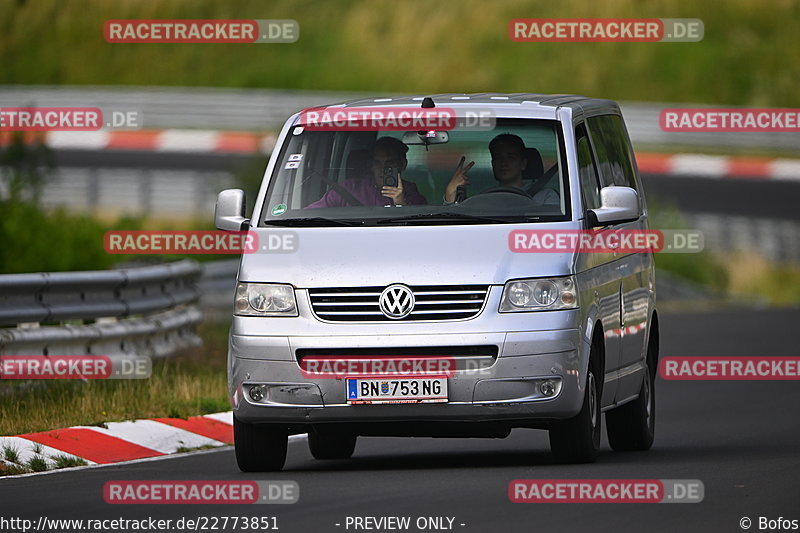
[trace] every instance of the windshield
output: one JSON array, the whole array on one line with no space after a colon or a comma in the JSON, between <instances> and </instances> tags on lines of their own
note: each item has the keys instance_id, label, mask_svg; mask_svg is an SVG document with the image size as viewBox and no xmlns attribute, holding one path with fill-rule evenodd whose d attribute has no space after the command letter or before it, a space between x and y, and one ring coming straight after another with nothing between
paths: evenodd
<instances>
[{"instance_id":1,"label":"windshield","mask_svg":"<svg viewBox=\"0 0 800 533\"><path fill-rule=\"evenodd\" d=\"M563 143L559 122L553 120L499 119L492 130L458 128L444 132L362 131L312 131L297 125L290 131L269 186L259 225L307 226L352 225L509 223L570 220L569 199Z\"/></svg>"}]
</instances>

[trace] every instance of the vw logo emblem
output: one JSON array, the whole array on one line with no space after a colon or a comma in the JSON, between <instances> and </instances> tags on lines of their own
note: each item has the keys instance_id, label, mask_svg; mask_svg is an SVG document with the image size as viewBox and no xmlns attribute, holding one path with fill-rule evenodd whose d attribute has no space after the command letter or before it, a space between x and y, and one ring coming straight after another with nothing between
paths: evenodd
<instances>
[{"instance_id":1,"label":"vw logo emblem","mask_svg":"<svg viewBox=\"0 0 800 533\"><path fill-rule=\"evenodd\" d=\"M415 299L412 290L405 285L395 284L384 289L379 298L379 306L384 315L391 319L402 319L410 314L414 308L415 304Z\"/></svg>"}]
</instances>

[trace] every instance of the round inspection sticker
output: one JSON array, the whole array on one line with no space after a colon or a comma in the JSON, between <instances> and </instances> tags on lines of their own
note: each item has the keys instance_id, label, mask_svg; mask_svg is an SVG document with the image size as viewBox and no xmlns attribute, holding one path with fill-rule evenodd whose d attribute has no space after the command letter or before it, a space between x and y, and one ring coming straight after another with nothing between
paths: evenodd
<instances>
[{"instance_id":1,"label":"round inspection sticker","mask_svg":"<svg viewBox=\"0 0 800 533\"><path fill-rule=\"evenodd\" d=\"M287 208L286 204L277 204L272 208L271 213L274 216L279 216L283 214L287 209Z\"/></svg>"}]
</instances>

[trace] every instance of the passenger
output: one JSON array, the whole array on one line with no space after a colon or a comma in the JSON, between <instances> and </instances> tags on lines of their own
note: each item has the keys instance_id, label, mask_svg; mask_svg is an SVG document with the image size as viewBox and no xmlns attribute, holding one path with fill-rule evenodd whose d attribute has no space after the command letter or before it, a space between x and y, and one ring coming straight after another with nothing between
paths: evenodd
<instances>
[{"instance_id":1,"label":"passenger","mask_svg":"<svg viewBox=\"0 0 800 533\"><path fill-rule=\"evenodd\" d=\"M511 134L500 134L492 139L489 144L489 149L492 159L492 169L499 186L517 188L527 192L523 179L523 173L527 165L524 141L519 136ZM444 205L451 205L455 203L457 187L469 185L469 178L466 173L475 165L473 160L464 167L465 159L463 155L456 169L446 188L444 196ZM532 198L537 205L560 205L560 196L556 191L546 188L534 194Z\"/></svg>"},{"instance_id":2,"label":"passenger","mask_svg":"<svg viewBox=\"0 0 800 533\"><path fill-rule=\"evenodd\" d=\"M353 198L366 206L401 205L414 205L427 204L427 200L418 190L417 186L412 182L402 179L402 174L407 166L406 153L409 147L398 139L390 137L381 137L376 142L372 150L371 179L350 178L339 184L345 190L351 194ZM344 197L335 189L331 189L320 199L308 205L308 208L343 207L354 203ZM388 166L399 168L398 175L399 179L397 187L383 186L383 169Z\"/></svg>"}]
</instances>

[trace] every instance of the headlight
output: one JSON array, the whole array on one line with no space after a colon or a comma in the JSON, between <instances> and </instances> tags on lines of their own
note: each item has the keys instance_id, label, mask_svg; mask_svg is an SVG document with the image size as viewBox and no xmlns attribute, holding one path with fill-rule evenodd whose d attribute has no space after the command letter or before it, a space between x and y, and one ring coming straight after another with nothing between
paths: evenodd
<instances>
[{"instance_id":1,"label":"headlight","mask_svg":"<svg viewBox=\"0 0 800 533\"><path fill-rule=\"evenodd\" d=\"M242 316L298 316L293 287L287 285L252 283L237 283L234 314Z\"/></svg>"},{"instance_id":2,"label":"headlight","mask_svg":"<svg viewBox=\"0 0 800 533\"><path fill-rule=\"evenodd\" d=\"M577 297L575 281L571 275L567 277L518 280L510 281L506 283L500 305L499 312L512 312L546 310L569 309L577 308Z\"/></svg>"}]
</instances>

